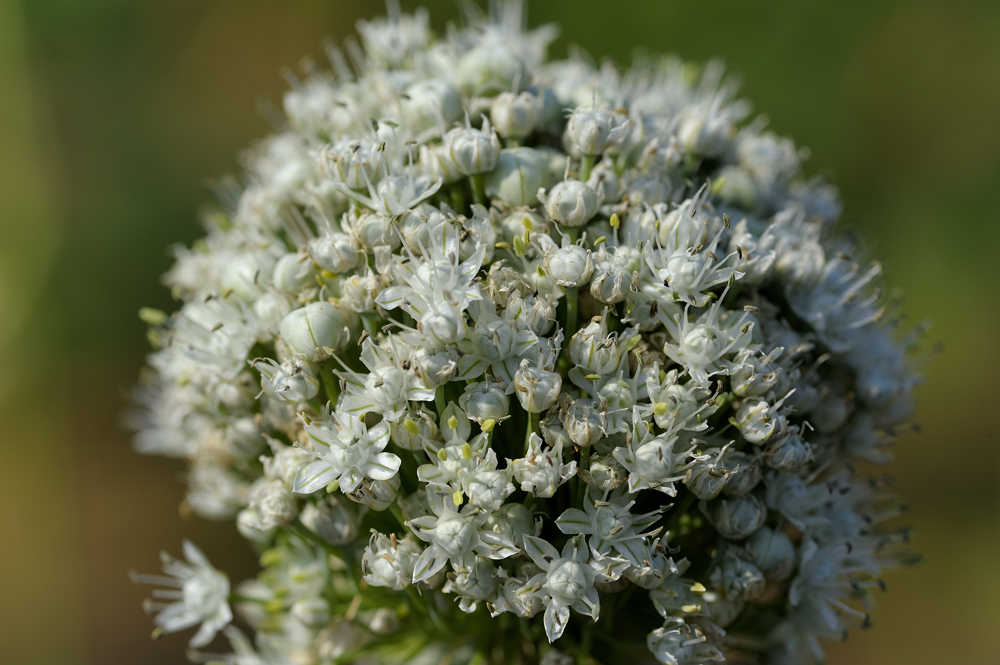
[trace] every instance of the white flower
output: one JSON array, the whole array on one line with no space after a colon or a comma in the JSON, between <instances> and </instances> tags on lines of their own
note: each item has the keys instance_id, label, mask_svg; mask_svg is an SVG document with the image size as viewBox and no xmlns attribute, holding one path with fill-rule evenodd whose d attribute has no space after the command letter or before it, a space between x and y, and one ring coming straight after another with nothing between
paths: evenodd
<instances>
[{"instance_id":1,"label":"white flower","mask_svg":"<svg viewBox=\"0 0 1000 665\"><path fill-rule=\"evenodd\" d=\"M181 305L175 314L142 309L154 350L137 399L136 449L182 459L188 466L185 507L205 518L231 520L259 554L262 571L235 593L253 640L230 628L233 654L191 656L236 665L287 665L379 657L391 662L465 660L497 625L448 612L448 606L518 616L523 642L571 634L583 651L590 632L610 649L642 638L635 608L647 598L665 622L646 636L652 657L671 665L722 661L725 647L792 664L822 659L821 641L867 621L868 594L883 568L906 558L906 534L878 524L901 513L901 504L881 482L864 479L853 460L883 464L913 411L918 361L910 355L924 328L906 332L882 295L881 270L852 233L836 223L842 209L835 189L820 178L803 179L803 153L788 139L765 133L717 62L699 68L675 58L649 58L626 70L583 57L546 61L555 26L527 30L521 0L500 0L483 13L471 6L437 39L426 12L404 13L390 0L388 18L359 22L360 41L326 48L330 70L311 63L283 99L287 124L244 154L245 175L218 186L219 208L204 215L205 238L179 250L165 281ZM165 629L201 623L199 645L228 622L228 582L195 553L174 563L157 622ZM614 636L598 622L598 590L617 607ZM559 664L570 655L536 643L533 658ZM437 635L417 646L412 627ZM584 625L566 629L574 608ZM361 528L377 528L365 548Z\"/></svg>"},{"instance_id":2,"label":"white flower","mask_svg":"<svg viewBox=\"0 0 1000 665\"><path fill-rule=\"evenodd\" d=\"M628 133L630 122L628 116L623 113L590 107L578 107L571 112L567 123L566 136L576 152L582 155L601 155L605 150L622 142Z\"/></svg>"},{"instance_id":3,"label":"white flower","mask_svg":"<svg viewBox=\"0 0 1000 665\"><path fill-rule=\"evenodd\" d=\"M663 352L671 359L685 367L692 379L704 388L708 388L710 376L721 373L727 374L736 369L735 363L726 359L727 355L738 353L748 345L752 338L753 323L746 321L746 313L738 317L733 313L726 315L721 314L719 303L715 302L693 323L689 318L687 307L682 317L667 328L674 341L665 342Z\"/></svg>"},{"instance_id":4,"label":"white flower","mask_svg":"<svg viewBox=\"0 0 1000 665\"><path fill-rule=\"evenodd\" d=\"M512 206L534 205L538 200L539 189L546 187L550 179L547 162L542 153L529 147L518 147L514 148L505 148L500 151L496 167L485 176L485 193ZM523 214L517 217L523 219Z\"/></svg>"},{"instance_id":5,"label":"white flower","mask_svg":"<svg viewBox=\"0 0 1000 665\"><path fill-rule=\"evenodd\" d=\"M525 552L543 572L533 577L524 585L522 592L528 591L541 597L546 606L544 617L544 625L548 642L553 642L561 636L568 622L570 608L597 621L600 611L600 599L594 583L617 579L624 567L622 562L614 560L592 560L582 536L575 536L566 543L561 553L545 540L531 536L525 536Z\"/></svg>"},{"instance_id":6,"label":"white flower","mask_svg":"<svg viewBox=\"0 0 1000 665\"><path fill-rule=\"evenodd\" d=\"M522 407L530 413L540 413L555 404L560 392L562 384L562 379L559 373L545 369L540 361L535 363L526 358L521 361L520 367L514 377L514 384L515 392Z\"/></svg>"},{"instance_id":7,"label":"white flower","mask_svg":"<svg viewBox=\"0 0 1000 665\"><path fill-rule=\"evenodd\" d=\"M474 566L477 555L495 559L502 559L515 555L519 550L510 539L484 527L489 514L471 503L457 509L452 494L429 489L427 493L433 515L422 516L408 521L407 525L419 539L429 543L415 563L413 571L413 584L432 578L450 561L454 570L469 570Z\"/></svg>"},{"instance_id":8,"label":"white flower","mask_svg":"<svg viewBox=\"0 0 1000 665\"><path fill-rule=\"evenodd\" d=\"M532 432L529 439L528 449L525 456L512 462L515 478L519 481L521 489L538 497L545 498L553 496L557 488L576 474L577 462L573 461L563 465L561 447L543 447L542 438Z\"/></svg>"},{"instance_id":9,"label":"white flower","mask_svg":"<svg viewBox=\"0 0 1000 665\"><path fill-rule=\"evenodd\" d=\"M630 510L636 501L620 490L607 497L599 499L600 494L590 489L584 499L584 510L569 507L556 520L556 524L563 533L589 535L589 545L597 557L609 557L613 551L620 557L624 558L633 566L638 566L650 559L651 554L645 540L647 534L641 532L660 519L660 511L634 516Z\"/></svg>"},{"instance_id":10,"label":"white flower","mask_svg":"<svg viewBox=\"0 0 1000 665\"><path fill-rule=\"evenodd\" d=\"M489 172L496 166L501 148L499 140L490 126L489 120L484 117L482 129L473 129L468 121L465 128L456 128L448 132L444 138L444 144L448 154L458 172L467 175L474 175Z\"/></svg>"},{"instance_id":11,"label":"white flower","mask_svg":"<svg viewBox=\"0 0 1000 665\"><path fill-rule=\"evenodd\" d=\"M371 373L365 375L350 371L337 372L343 379L348 392L341 405L342 412L358 417L372 411L380 413L387 421L395 422L406 412L408 401L430 401L434 399L434 394L413 371L412 367L408 369L401 368L405 348L400 341L390 340L390 349L377 346L370 338L363 343L360 359Z\"/></svg>"},{"instance_id":12,"label":"white flower","mask_svg":"<svg viewBox=\"0 0 1000 665\"><path fill-rule=\"evenodd\" d=\"M532 133L539 123L542 110L541 100L535 95L529 92L522 92L518 94L511 92L502 92L493 99L491 110L491 119L498 133L503 137L523 138Z\"/></svg>"},{"instance_id":13,"label":"white flower","mask_svg":"<svg viewBox=\"0 0 1000 665\"><path fill-rule=\"evenodd\" d=\"M335 420L328 423L314 423L305 428L313 446L313 452L317 459L300 470L294 479L293 492L304 494L311 494L327 487L335 481L340 490L346 494L354 491L364 479L387 480L396 475L400 465L399 457L391 453L383 452L389 440L389 427L387 422L382 422L369 429L361 422L349 424L335 416Z\"/></svg>"},{"instance_id":14,"label":"white flower","mask_svg":"<svg viewBox=\"0 0 1000 665\"><path fill-rule=\"evenodd\" d=\"M414 566L420 551L419 545L409 536L398 540L394 537L390 537L373 530L369 544L365 550L361 562L364 578L370 585L401 590L411 584Z\"/></svg>"},{"instance_id":15,"label":"white flower","mask_svg":"<svg viewBox=\"0 0 1000 665\"><path fill-rule=\"evenodd\" d=\"M279 364L270 358L264 358L253 361L253 367L261 373L261 384L263 392L270 398L278 401L289 402L302 402L313 398L318 392L319 385L308 365L295 359Z\"/></svg>"},{"instance_id":16,"label":"white flower","mask_svg":"<svg viewBox=\"0 0 1000 665\"><path fill-rule=\"evenodd\" d=\"M174 559L164 552L160 555L166 577L132 574L132 580L138 583L155 584L168 588L154 590L153 599L144 604L148 612L159 612L154 620L160 632L175 632L200 624L199 629L189 642L190 647L196 648L208 644L216 634L231 622L233 617L229 604L230 583L227 576L213 567L203 553L189 541L185 540L183 546L185 561Z\"/></svg>"},{"instance_id":17,"label":"white flower","mask_svg":"<svg viewBox=\"0 0 1000 665\"><path fill-rule=\"evenodd\" d=\"M592 268L591 252L576 244L568 244L563 247L551 247L545 253L543 263L545 270L559 286L568 287L578 287L589 282Z\"/></svg>"},{"instance_id":18,"label":"white flower","mask_svg":"<svg viewBox=\"0 0 1000 665\"><path fill-rule=\"evenodd\" d=\"M282 320L279 328L281 339L293 354L304 357L308 361L322 360L332 353L339 351L346 342L349 334L342 315L336 307L328 302L316 302L291 312Z\"/></svg>"},{"instance_id":19,"label":"white flower","mask_svg":"<svg viewBox=\"0 0 1000 665\"><path fill-rule=\"evenodd\" d=\"M558 183L549 191L539 190L537 197L544 205L549 218L566 227L578 227L587 223L597 212L600 201L597 193L586 183L575 180L565 180Z\"/></svg>"}]
</instances>

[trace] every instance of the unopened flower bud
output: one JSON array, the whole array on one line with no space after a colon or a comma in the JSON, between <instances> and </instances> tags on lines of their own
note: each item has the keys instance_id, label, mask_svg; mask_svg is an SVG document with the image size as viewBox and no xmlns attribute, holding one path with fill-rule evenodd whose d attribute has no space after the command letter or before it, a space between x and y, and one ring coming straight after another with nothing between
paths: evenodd
<instances>
[{"instance_id":1,"label":"unopened flower bud","mask_svg":"<svg viewBox=\"0 0 1000 665\"><path fill-rule=\"evenodd\" d=\"M724 464L716 464L704 462L689 469L684 483L699 500L711 500L716 498L724 488L731 474Z\"/></svg>"},{"instance_id":2,"label":"unopened flower bud","mask_svg":"<svg viewBox=\"0 0 1000 665\"><path fill-rule=\"evenodd\" d=\"M289 253L280 258L275 265L271 280L271 284L282 293L296 294L310 279L311 267L306 256L298 253Z\"/></svg>"},{"instance_id":3,"label":"unopened flower bud","mask_svg":"<svg viewBox=\"0 0 1000 665\"><path fill-rule=\"evenodd\" d=\"M571 339L569 348L571 361L589 374L605 375L617 369L620 359L620 350L617 340L608 337L607 324L602 317L596 317L588 325L575 333Z\"/></svg>"},{"instance_id":4,"label":"unopened flower bud","mask_svg":"<svg viewBox=\"0 0 1000 665\"><path fill-rule=\"evenodd\" d=\"M622 113L590 107L577 107L572 113L567 123L566 134L568 141L576 152L581 155L600 155L609 147L619 144L626 137L630 124L628 116Z\"/></svg>"},{"instance_id":5,"label":"unopened flower bud","mask_svg":"<svg viewBox=\"0 0 1000 665\"><path fill-rule=\"evenodd\" d=\"M324 360L329 354L328 348L334 352L339 351L346 342L349 334L342 315L334 305L328 302L315 302L293 311L284 318L279 327L281 339L292 353L311 361Z\"/></svg>"},{"instance_id":6,"label":"unopened flower bud","mask_svg":"<svg viewBox=\"0 0 1000 665\"><path fill-rule=\"evenodd\" d=\"M354 312L363 313L373 312L375 308L375 299L379 294L378 280L372 272L365 275L353 274L344 279L341 287L342 291L341 305Z\"/></svg>"},{"instance_id":7,"label":"unopened flower bud","mask_svg":"<svg viewBox=\"0 0 1000 665\"><path fill-rule=\"evenodd\" d=\"M249 507L255 511L259 521L258 526L261 530L267 530L286 525L292 521L298 515L298 507L295 499L281 480L269 480L262 478L255 482L250 492Z\"/></svg>"},{"instance_id":8,"label":"unopened flower bud","mask_svg":"<svg viewBox=\"0 0 1000 665\"><path fill-rule=\"evenodd\" d=\"M793 431L768 445L762 456L763 461L772 468L796 473L805 467L813 458L813 450L811 445L802 439L798 433Z\"/></svg>"},{"instance_id":9,"label":"unopened flower bud","mask_svg":"<svg viewBox=\"0 0 1000 665\"><path fill-rule=\"evenodd\" d=\"M413 451L422 450L424 440L435 440L438 430L430 411L422 409L407 412L397 421L390 423L390 434L392 442L404 449Z\"/></svg>"},{"instance_id":10,"label":"unopened flower bud","mask_svg":"<svg viewBox=\"0 0 1000 665\"><path fill-rule=\"evenodd\" d=\"M504 91L512 90L515 82L527 83L524 64L519 56L510 46L494 40L482 43L466 53L458 64L456 75L458 84L466 95L472 97L488 97Z\"/></svg>"},{"instance_id":11,"label":"unopened flower bud","mask_svg":"<svg viewBox=\"0 0 1000 665\"><path fill-rule=\"evenodd\" d=\"M543 154L533 148L523 147L501 149L495 168L487 174L484 181L486 194L513 206L530 206L537 203L539 189L547 186L550 181L547 160ZM530 213L514 213L522 215Z\"/></svg>"},{"instance_id":12,"label":"unopened flower bud","mask_svg":"<svg viewBox=\"0 0 1000 665\"><path fill-rule=\"evenodd\" d=\"M301 511L300 520L306 527L318 535L329 544L336 546L347 544L351 542L357 537L358 527L357 522L351 510L332 495L316 503L309 503Z\"/></svg>"},{"instance_id":13,"label":"unopened flower bud","mask_svg":"<svg viewBox=\"0 0 1000 665\"><path fill-rule=\"evenodd\" d=\"M744 453L730 449L723 457L724 464L731 474L721 493L727 496L734 497L743 495L754 489L760 482L763 476L760 464L756 459Z\"/></svg>"},{"instance_id":14,"label":"unopened flower bud","mask_svg":"<svg viewBox=\"0 0 1000 665\"><path fill-rule=\"evenodd\" d=\"M365 581L372 586L387 587L398 591L410 585L413 575L413 568L420 551L420 546L409 536L396 540L373 531L373 536L362 557L361 566Z\"/></svg>"},{"instance_id":15,"label":"unopened flower bud","mask_svg":"<svg viewBox=\"0 0 1000 665\"><path fill-rule=\"evenodd\" d=\"M607 422L606 405L602 407L598 401L590 398L583 398L575 399L565 396L560 407L560 415L563 426L572 441L579 447L588 447L596 443L606 434Z\"/></svg>"},{"instance_id":16,"label":"unopened flower bud","mask_svg":"<svg viewBox=\"0 0 1000 665\"><path fill-rule=\"evenodd\" d=\"M695 649L693 645L705 638L695 634L695 630L683 623L677 624L668 623L650 633L647 637L647 647L659 663L672 664L689 663Z\"/></svg>"},{"instance_id":17,"label":"unopened flower bud","mask_svg":"<svg viewBox=\"0 0 1000 665\"><path fill-rule=\"evenodd\" d=\"M501 92L493 100L491 107L491 119L499 134L504 137L523 138L531 134L538 125L542 108L541 101L533 94L529 92L522 92L518 94L510 92Z\"/></svg>"},{"instance_id":18,"label":"unopened flower bud","mask_svg":"<svg viewBox=\"0 0 1000 665\"><path fill-rule=\"evenodd\" d=\"M837 431L846 423L854 408L853 400L845 396L828 396L819 403L811 412L809 416L809 423L819 432L828 434Z\"/></svg>"},{"instance_id":19,"label":"unopened flower bud","mask_svg":"<svg viewBox=\"0 0 1000 665\"><path fill-rule=\"evenodd\" d=\"M565 247L553 247L545 253L543 264L545 271L559 286L568 287L578 287L587 283L590 279L592 269L591 252L578 245L572 244Z\"/></svg>"},{"instance_id":20,"label":"unopened flower bud","mask_svg":"<svg viewBox=\"0 0 1000 665\"><path fill-rule=\"evenodd\" d=\"M500 143L495 131L492 130L488 120L484 120L483 129L475 129L471 127L457 128L448 132L444 139L444 144L452 161L459 172L466 175L472 175L484 173L491 171L496 167L501 150Z\"/></svg>"},{"instance_id":21,"label":"unopened flower bud","mask_svg":"<svg viewBox=\"0 0 1000 665\"><path fill-rule=\"evenodd\" d=\"M468 383L463 394L459 399L459 404L469 418L481 424L488 419L498 422L503 420L509 416L509 398L500 384L487 381Z\"/></svg>"},{"instance_id":22,"label":"unopened flower bud","mask_svg":"<svg viewBox=\"0 0 1000 665\"><path fill-rule=\"evenodd\" d=\"M270 542L278 527L264 528L261 522L260 516L256 510L251 508L245 508L237 514L236 526L239 533L250 542L258 544L265 544Z\"/></svg>"},{"instance_id":23,"label":"unopened flower bud","mask_svg":"<svg viewBox=\"0 0 1000 665\"><path fill-rule=\"evenodd\" d=\"M538 191L538 198L543 202L546 212L551 219L567 227L578 227L587 223L596 213L600 204L597 192L585 183L575 180L563 180L552 187L547 193L542 190Z\"/></svg>"},{"instance_id":24,"label":"unopened flower bud","mask_svg":"<svg viewBox=\"0 0 1000 665\"><path fill-rule=\"evenodd\" d=\"M373 479L367 479L347 496L358 503L364 503L377 513L389 508L397 497L401 484L401 480L398 473L387 480Z\"/></svg>"},{"instance_id":25,"label":"unopened flower bud","mask_svg":"<svg viewBox=\"0 0 1000 665\"><path fill-rule=\"evenodd\" d=\"M560 394L562 383L560 373L545 370L528 359L523 359L514 378L515 391L523 408L530 413L540 413L553 405Z\"/></svg>"},{"instance_id":26,"label":"unopened flower bud","mask_svg":"<svg viewBox=\"0 0 1000 665\"><path fill-rule=\"evenodd\" d=\"M748 494L736 498L720 499L710 502L701 502L702 511L720 534L725 538L732 540L741 540L747 538L759 529L765 522L767 515L767 509L763 502L756 495Z\"/></svg>"},{"instance_id":27,"label":"unopened flower bud","mask_svg":"<svg viewBox=\"0 0 1000 665\"><path fill-rule=\"evenodd\" d=\"M403 113L410 127L418 133L437 128L446 129L462 116L462 104L459 92L451 83L444 79L426 79L411 84L406 90L403 100Z\"/></svg>"},{"instance_id":28,"label":"unopened flower bud","mask_svg":"<svg viewBox=\"0 0 1000 665\"><path fill-rule=\"evenodd\" d=\"M619 461L609 454L592 460L588 471L594 486L603 492L608 492L613 490L622 485L628 478L628 471L623 467Z\"/></svg>"},{"instance_id":29,"label":"unopened flower bud","mask_svg":"<svg viewBox=\"0 0 1000 665\"><path fill-rule=\"evenodd\" d=\"M776 407L761 399L749 398L744 400L736 411L735 418L743 438L756 445L761 445L773 436L780 436L784 431L787 424L787 419L777 411Z\"/></svg>"},{"instance_id":30,"label":"unopened flower bud","mask_svg":"<svg viewBox=\"0 0 1000 665\"><path fill-rule=\"evenodd\" d=\"M377 249L381 247L387 247L394 250L402 244L398 234L391 224L391 218L384 214L365 211L357 220L354 226L356 234L362 248L369 254L375 254ZM391 176L378 185L380 199L395 198L394 194L391 190L395 189L394 185L400 185L396 178Z\"/></svg>"},{"instance_id":31,"label":"unopened flower bud","mask_svg":"<svg viewBox=\"0 0 1000 665\"><path fill-rule=\"evenodd\" d=\"M534 525L530 511L523 503L508 503L501 506L498 510L491 513L486 522L486 527L512 541L519 547L523 547L523 535L533 535Z\"/></svg>"},{"instance_id":32,"label":"unopened flower bud","mask_svg":"<svg viewBox=\"0 0 1000 665\"><path fill-rule=\"evenodd\" d=\"M446 351L433 352L428 349L421 349L414 355L414 361L417 367L417 373L429 388L435 388L452 380L458 368L456 360Z\"/></svg>"},{"instance_id":33,"label":"unopened flower bud","mask_svg":"<svg viewBox=\"0 0 1000 665\"><path fill-rule=\"evenodd\" d=\"M785 580L791 573L794 567L796 558L795 548L787 536L768 527L763 527L749 539L746 546L754 563L768 579Z\"/></svg>"},{"instance_id":34,"label":"unopened flower bud","mask_svg":"<svg viewBox=\"0 0 1000 665\"><path fill-rule=\"evenodd\" d=\"M602 266L596 270L590 288L591 295L597 300L606 304L612 305L625 300L629 293L637 287L638 279L638 272L632 271L620 265L611 264Z\"/></svg>"},{"instance_id":35,"label":"unopened flower bud","mask_svg":"<svg viewBox=\"0 0 1000 665\"><path fill-rule=\"evenodd\" d=\"M720 589L723 595L727 600L734 601L741 600L746 601L756 599L764 591L765 579L761 571L756 565L733 554L731 550L722 556L722 561L713 572L711 578L713 584ZM766 526L757 532L762 533L767 530Z\"/></svg>"},{"instance_id":36,"label":"unopened flower bud","mask_svg":"<svg viewBox=\"0 0 1000 665\"><path fill-rule=\"evenodd\" d=\"M296 403L306 401L315 397L318 392L319 384L308 365L298 359L292 359L280 364L268 358L254 360L253 366L261 373L261 387L265 394L271 399L281 402L287 402Z\"/></svg>"},{"instance_id":37,"label":"unopened flower bud","mask_svg":"<svg viewBox=\"0 0 1000 665\"><path fill-rule=\"evenodd\" d=\"M309 254L313 261L322 268L334 273L343 274L350 272L357 266L360 255L360 251L352 239L347 234L336 232L328 232L321 236L308 241L307 246Z\"/></svg>"},{"instance_id":38,"label":"unopened flower bud","mask_svg":"<svg viewBox=\"0 0 1000 665\"><path fill-rule=\"evenodd\" d=\"M431 301L418 322L418 329L425 334L435 347L442 347L462 339L466 336L467 329L463 312L445 300Z\"/></svg>"}]
</instances>

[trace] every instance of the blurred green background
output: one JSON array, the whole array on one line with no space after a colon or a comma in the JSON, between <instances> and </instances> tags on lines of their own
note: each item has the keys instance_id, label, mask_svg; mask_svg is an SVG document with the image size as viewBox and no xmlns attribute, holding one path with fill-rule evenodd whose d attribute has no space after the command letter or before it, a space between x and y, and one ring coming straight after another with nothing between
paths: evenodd
<instances>
[{"instance_id":1,"label":"blurred green background","mask_svg":"<svg viewBox=\"0 0 1000 665\"><path fill-rule=\"evenodd\" d=\"M237 581L253 573L255 562L230 525L213 525L179 515L181 465L133 454L118 419L147 347L136 313L141 305L172 307L158 276L170 266L166 247L198 237L197 208L208 200L204 179L236 170L238 150L270 130L254 104L262 98L281 103L281 68L319 54L323 37L345 38L358 18L382 12L377 2L324 0L0 0L0 503L0 664L95 665L182 663L187 636L172 635L154 643L139 604L147 592L127 581L128 569L155 572L161 548L178 554L182 537L191 537ZM915 321L930 316L946 349L926 366L927 384L919 391L922 433L904 437L891 470L911 504L916 546L927 558L918 569L891 573L871 630L831 647L830 664L1000 663L1000 500L997 401L990 397L1000 376L1000 279L996 277L1000 226L1000 3L993 1L850 0L815 2L543 0L530 4L531 24L558 20L564 29L554 54L575 42L595 55L627 61L635 48L673 52L698 61L719 55L745 79L744 94L771 119L771 128L812 149L809 170L830 173L843 192L846 218L875 240L892 284L906 290L905 310ZM437 30L458 13L454 0L428 1Z\"/></svg>"}]
</instances>

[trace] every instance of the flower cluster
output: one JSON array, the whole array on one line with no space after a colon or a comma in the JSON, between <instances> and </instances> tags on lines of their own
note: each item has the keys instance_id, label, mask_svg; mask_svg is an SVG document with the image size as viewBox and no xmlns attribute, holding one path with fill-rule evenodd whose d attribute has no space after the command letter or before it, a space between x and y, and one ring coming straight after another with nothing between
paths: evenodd
<instances>
[{"instance_id":1,"label":"flower cluster","mask_svg":"<svg viewBox=\"0 0 1000 665\"><path fill-rule=\"evenodd\" d=\"M164 558L167 577L139 579L167 585L150 605L163 632L201 625L190 646L201 649L222 629L234 653L193 658L238 664L619 662L629 650L668 665L720 662L801 663L822 658L821 641L868 624L868 609L882 569L906 559L905 533L882 525L904 509L883 481L862 476L854 462L885 463L893 440L912 414L916 371L897 315L879 288L880 267L836 224L841 206L831 185L802 176L802 151L747 119L749 109L715 63L699 68L673 58L647 58L626 71L580 58L545 60L555 28L524 29L520 4L509 1L434 40L424 11L359 23L360 41L328 49L332 68L295 81L283 100L287 126L247 154L244 184L221 192L221 207L204 219L208 235L191 249L180 248L165 281L182 305L174 314L143 310L155 350L138 394L137 449L188 460L186 505L205 519L231 520L261 556L261 575L234 587L189 543L186 563ZM235 610L254 631L251 639L229 624Z\"/></svg>"}]
</instances>

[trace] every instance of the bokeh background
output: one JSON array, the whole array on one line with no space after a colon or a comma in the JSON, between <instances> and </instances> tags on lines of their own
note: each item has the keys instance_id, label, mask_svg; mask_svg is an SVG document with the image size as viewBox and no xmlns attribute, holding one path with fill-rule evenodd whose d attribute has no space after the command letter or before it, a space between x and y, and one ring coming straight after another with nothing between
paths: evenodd
<instances>
[{"instance_id":1,"label":"bokeh background","mask_svg":"<svg viewBox=\"0 0 1000 665\"><path fill-rule=\"evenodd\" d=\"M133 454L119 418L147 347L139 306L173 307L158 277L169 265L166 247L198 237L197 208L208 200L204 179L236 170L238 150L270 130L257 107L261 99L279 103L285 85L278 72L309 54L319 58L322 38L344 39L358 18L382 12L378 2L327 0L0 0L0 663L7 665L97 665L182 663L187 635L149 640L151 624L139 607L146 590L130 585L127 570L156 571L161 548L178 554L181 538L190 537L237 580L254 573L254 560L230 525L213 525L180 515L180 465ZM846 218L875 240L893 286L906 290L905 310L916 321L930 316L946 349L926 365L927 384L919 391L922 433L903 437L891 470L910 503L916 548L927 556L920 568L891 574L872 629L831 647L830 664L1000 663L1000 461L996 388L1000 375L1000 213L1000 3L988 0L721 1L537 0L530 5L531 24L558 20L564 27L555 55L574 42L595 55L627 61L636 49L672 51L697 61L720 55L745 81L744 91L777 131L812 149L809 170L830 172L844 195ZM458 14L454 0L428 1L437 30Z\"/></svg>"}]
</instances>

